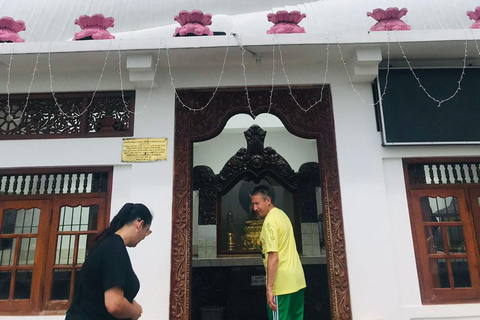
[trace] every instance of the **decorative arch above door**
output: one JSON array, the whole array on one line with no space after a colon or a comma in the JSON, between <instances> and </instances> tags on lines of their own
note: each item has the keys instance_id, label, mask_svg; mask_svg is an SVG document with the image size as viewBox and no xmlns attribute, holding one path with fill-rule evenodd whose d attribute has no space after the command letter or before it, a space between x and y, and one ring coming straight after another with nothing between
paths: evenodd
<instances>
[{"instance_id":1,"label":"decorative arch above door","mask_svg":"<svg viewBox=\"0 0 480 320\"><path fill-rule=\"evenodd\" d=\"M212 89L195 89L177 91L178 97L183 103L176 100L175 113L174 187L172 222L170 314L170 319L191 320L192 228L192 219L191 215L192 193L193 143L208 140L220 134L229 118L236 114L243 113L253 115L268 112L278 117L289 132L301 138L316 139L322 176L320 176L324 208L326 251L332 316L333 320L352 319L350 304L349 285L344 236L333 115L330 91L330 87L327 85L296 88L276 88L271 94L271 89L263 87L249 88L246 96L244 88L219 89L209 104L208 103L214 93ZM322 101L306 112L297 105L310 106L321 99ZM185 108L184 104L193 109L199 109L208 104L206 108L195 112Z\"/></svg>"}]
</instances>

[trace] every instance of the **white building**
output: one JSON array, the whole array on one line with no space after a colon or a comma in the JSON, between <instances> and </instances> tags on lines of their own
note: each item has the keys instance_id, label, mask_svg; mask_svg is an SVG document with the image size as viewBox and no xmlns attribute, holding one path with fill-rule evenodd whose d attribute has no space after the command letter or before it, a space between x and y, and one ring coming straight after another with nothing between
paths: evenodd
<instances>
[{"instance_id":1,"label":"white building","mask_svg":"<svg viewBox=\"0 0 480 320\"><path fill-rule=\"evenodd\" d=\"M199 319L201 307L216 304L228 320L241 316L233 311L230 294L263 300L259 256L248 252L238 234L230 250L222 235L226 228L227 198L216 197L215 212L203 211L193 166L208 165L217 176L230 158L247 145L243 133L255 123L267 132L264 144L276 150L264 154L247 151L249 167L226 166L234 174L218 195L233 189L241 197L243 183L265 179L274 185L277 195L292 212L304 265L324 270L317 285L309 285L306 319L323 319L326 305L333 319L383 320L438 319L480 319L480 270L479 266L480 212L480 134L478 126L480 111L473 98L478 82L479 31L470 28L473 22L466 14L479 4L469 0L433 1L324 0L298 4L294 1L124 1L16 1L0 3L0 15L25 21L24 43L0 43L0 319L63 319L73 288L72 282L83 261L89 239L112 218L125 202L143 202L154 212L153 234L129 252L142 286L136 300L144 307L143 319ZM296 173L305 162L319 163L318 186L312 183L318 211L309 215L298 208L307 177L303 176L288 188L280 173L266 175L263 167L271 155L281 155ZM182 10L200 9L213 15L210 29L226 35L194 37L171 37L179 25L172 18ZM114 17L113 40L70 41L80 28L73 23L81 14ZM121 161L130 138L167 138L166 161ZM377 22L366 14L376 8L408 8L402 20L412 27L410 31L368 31ZM307 33L267 35L271 25L266 14L283 10L298 10L307 15L299 24ZM238 229L249 209L231 206ZM318 301L317 286L330 293ZM244 300L243 310L257 310L252 304ZM210 294L222 286L230 291L218 293L219 297ZM210 293L203 298L195 288ZM320 212L324 224L316 221ZM381 85L371 86L376 78Z\"/></svg>"}]
</instances>

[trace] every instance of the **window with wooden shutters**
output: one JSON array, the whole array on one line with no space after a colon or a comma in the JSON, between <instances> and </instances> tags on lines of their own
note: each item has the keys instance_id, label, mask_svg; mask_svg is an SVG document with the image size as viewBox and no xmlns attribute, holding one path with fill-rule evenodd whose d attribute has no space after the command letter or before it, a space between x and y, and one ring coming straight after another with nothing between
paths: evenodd
<instances>
[{"instance_id":1,"label":"window with wooden shutters","mask_svg":"<svg viewBox=\"0 0 480 320\"><path fill-rule=\"evenodd\" d=\"M424 304L473 302L480 302L479 248L480 224L480 163L477 158L470 162L463 159L456 161L449 159L409 159L404 161L409 205L421 295Z\"/></svg>"},{"instance_id":2,"label":"window with wooden shutters","mask_svg":"<svg viewBox=\"0 0 480 320\"><path fill-rule=\"evenodd\" d=\"M27 172L20 170L0 172L0 314L21 314L56 313L66 311L73 297L74 286L93 239L108 223L109 218L107 213L110 199L112 168L90 168L88 169L72 169L59 171Z\"/></svg>"}]
</instances>

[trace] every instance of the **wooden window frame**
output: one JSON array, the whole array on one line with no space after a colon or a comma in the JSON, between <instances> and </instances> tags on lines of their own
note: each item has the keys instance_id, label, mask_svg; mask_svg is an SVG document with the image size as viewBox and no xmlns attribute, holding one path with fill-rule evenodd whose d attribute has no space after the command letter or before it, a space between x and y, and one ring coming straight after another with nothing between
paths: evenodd
<instances>
[{"instance_id":1,"label":"wooden window frame","mask_svg":"<svg viewBox=\"0 0 480 320\"><path fill-rule=\"evenodd\" d=\"M480 270L479 266L480 258L479 250L480 246L480 208L471 205L475 195L480 197L480 183L428 184L415 184L413 179L408 169L408 164L439 164L457 162L480 162L480 158L417 158L415 159L403 159L404 171L408 204L414 247L422 304L428 305L441 304L476 303L480 302ZM429 258L440 258L440 255L428 253L426 244L425 229L431 223L423 221L419 201L423 196L436 197L443 197L452 196L457 197L466 248L466 254L452 254L447 252L443 255L445 259L456 258L467 258L471 284L470 288L435 288L430 271ZM447 226L449 222L442 222Z\"/></svg>"},{"instance_id":2,"label":"wooden window frame","mask_svg":"<svg viewBox=\"0 0 480 320\"><path fill-rule=\"evenodd\" d=\"M60 315L65 313L69 306L73 297L74 282L71 283L69 300L50 300L51 295L54 269L62 269L79 270L82 265L75 262L77 256L74 252L74 263L70 265L55 265L55 260L57 240L57 234L69 234L74 235L101 232L110 222L110 206L112 186L113 167L99 167L97 168L72 168L54 169L44 168L35 170L27 169L1 170L0 175L13 174L23 174L85 172L108 172L108 184L105 192L57 194L9 195L0 195L0 203L14 202L19 203L26 201L43 204L43 210L49 210L48 214L41 215L37 237L37 244L34 263L30 299L20 300L0 300L0 316L13 315ZM96 231L79 232L75 231L59 231L60 207L65 206L77 207L79 205L85 206L94 205L99 205L99 212ZM3 212L0 212L0 230L1 223Z\"/></svg>"}]
</instances>

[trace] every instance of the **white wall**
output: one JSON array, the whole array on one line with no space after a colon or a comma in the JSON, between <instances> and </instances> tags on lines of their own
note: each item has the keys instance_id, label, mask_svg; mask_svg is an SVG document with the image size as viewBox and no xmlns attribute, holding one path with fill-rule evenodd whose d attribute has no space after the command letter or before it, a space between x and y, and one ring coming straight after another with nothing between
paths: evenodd
<instances>
[{"instance_id":1,"label":"white wall","mask_svg":"<svg viewBox=\"0 0 480 320\"><path fill-rule=\"evenodd\" d=\"M369 84L354 84L355 92L341 66L337 66L330 79L332 90L336 132L339 170L351 298L354 319L389 319L393 320L422 319L449 319L454 316L458 319L480 318L480 304L431 306L422 306L420 295L405 188L401 158L406 157L459 156L480 156L480 146L444 146L382 147L380 133L376 131L374 111Z\"/></svg>"},{"instance_id":2,"label":"white wall","mask_svg":"<svg viewBox=\"0 0 480 320\"><path fill-rule=\"evenodd\" d=\"M136 94L135 137L159 137L168 139L168 160L148 163L121 163L122 138L57 139L19 140L0 140L1 155L0 160L0 168L83 166L96 166L105 165L114 166L111 219L126 202L142 202L153 211L154 218L151 228L154 232L134 249L129 249L132 263L141 283L141 289L137 297L138 302L143 306L144 313L142 319L164 319L169 311L170 254L171 232L173 164L174 112L173 106L174 96L166 78L159 78L160 88L153 91L149 105L143 109L150 90L137 90ZM99 72L91 75L59 74L54 77L55 91L93 91L98 81ZM107 75L102 80L101 90L119 90L118 72L115 76ZM34 88L40 92L50 92L49 84L44 73L39 72L38 77L39 81ZM11 92L22 92L24 85L11 82ZM63 319L65 316L49 316L35 319ZM0 319L31 319L31 317L0 317ZM13 74L12 78L20 79L22 77ZM131 86L127 83L126 88Z\"/></svg>"},{"instance_id":3,"label":"white wall","mask_svg":"<svg viewBox=\"0 0 480 320\"><path fill-rule=\"evenodd\" d=\"M349 82L341 61L332 59L327 79L332 88L341 192L353 319L360 320L382 319L387 320L431 319L471 319L480 317L480 304L429 306L421 304L401 162L402 157L433 156L480 156L479 146L381 147L380 133L376 131L374 108L361 100ZM168 318L172 200L174 117L174 97L167 71L163 67L158 73L159 88L153 91L150 103L145 110L135 116L135 137L166 137L168 141L168 160L160 162L137 164L125 164L120 161L122 138L23 140L0 141L0 168L55 166L110 165L115 166L112 205L112 216L126 201L143 202L151 208L155 216L152 228L153 234L130 252L134 266L142 285L138 298L144 309L144 320ZM216 87L222 60L213 67L174 68L176 85L183 88L198 87ZM286 65L291 84L322 84L325 72L325 64L305 62ZM55 74L55 91L94 91L99 73L92 74ZM248 85L272 85L271 62L265 59L260 67L254 66L254 61L247 60ZM244 78L239 55L227 65L221 85L243 88ZM112 67L101 82L100 90L119 90L118 74ZM17 75L12 71L16 80L11 83L11 92L26 92L31 75ZM48 70L41 69L33 91L49 93ZM372 102L370 83L355 84L355 89L368 104ZM298 165L294 149L282 149L271 143L296 170ZM137 111L142 110L150 90L137 90ZM222 149L225 154L232 154L245 145L241 134L236 143ZM286 85L285 79L279 71L274 81L276 85ZM219 158L214 166L215 173L228 158ZM5 72L0 77L0 91L5 92ZM302 146L303 150L315 150L307 140ZM309 159L316 160L316 153L301 152ZM32 317L0 317L4 319L24 320ZM36 319L64 318L49 316ZM275 133L268 131L267 140ZM198 155L198 163L204 163Z\"/></svg>"}]
</instances>

